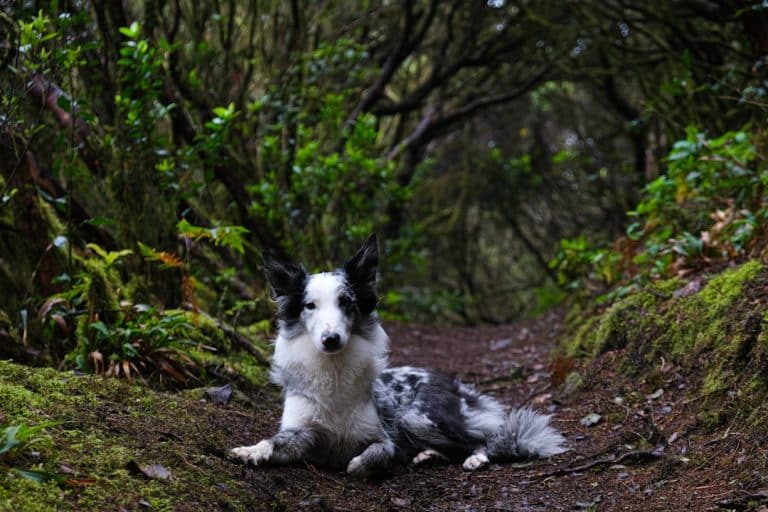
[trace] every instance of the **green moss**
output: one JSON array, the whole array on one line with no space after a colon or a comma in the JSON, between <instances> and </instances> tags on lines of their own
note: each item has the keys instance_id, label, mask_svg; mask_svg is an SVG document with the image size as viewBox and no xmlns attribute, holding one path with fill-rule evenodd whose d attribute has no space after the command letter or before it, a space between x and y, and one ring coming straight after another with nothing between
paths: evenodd
<instances>
[{"instance_id":1,"label":"green moss","mask_svg":"<svg viewBox=\"0 0 768 512\"><path fill-rule=\"evenodd\" d=\"M38 199L38 209L46 224L47 225L50 238L52 240L57 236L66 234L68 230L59 218L52 205L40 197Z\"/></svg>"},{"instance_id":2,"label":"green moss","mask_svg":"<svg viewBox=\"0 0 768 512\"><path fill-rule=\"evenodd\" d=\"M726 389L729 387L727 378L723 371L719 368L712 368L707 373L703 381L701 389L704 394L709 395L717 393Z\"/></svg>"},{"instance_id":3,"label":"green moss","mask_svg":"<svg viewBox=\"0 0 768 512\"><path fill-rule=\"evenodd\" d=\"M560 345L568 355L596 356L609 349L622 349L619 360L621 370L632 373L642 372L646 382L652 384L657 380L660 386L668 377L655 369L661 359L674 363L678 371L695 376L693 382L700 382L698 389L691 388L692 395L705 398L696 404L703 409L700 416L706 428L714 428L727 418L737 417L757 426L760 422L755 418L764 418L768 407L768 313L755 311L756 303L746 293L750 286L764 286L766 281L765 267L758 261L751 261L737 267L730 268L711 278L698 293L675 297L674 292L686 284L676 279L655 284L617 301L601 314L583 320Z\"/></svg>"},{"instance_id":4,"label":"green moss","mask_svg":"<svg viewBox=\"0 0 768 512\"><path fill-rule=\"evenodd\" d=\"M758 276L763 269L763 265L758 260L752 260L740 266L725 271L710 280L706 287L697 296L700 302L706 305L709 313L722 313L732 304L734 300L740 297L742 293L744 285Z\"/></svg>"},{"instance_id":5,"label":"green moss","mask_svg":"<svg viewBox=\"0 0 768 512\"><path fill-rule=\"evenodd\" d=\"M3 426L20 424L35 425L45 422L61 422L44 430L41 435L47 442L34 444L39 456L31 459L28 453L20 453L12 462L22 469L36 469L58 475L63 463L75 470L73 478L91 480L91 485L70 487L66 485L40 484L9 474L10 469L0 461L0 510L101 510L136 509L138 501L150 502L153 510L171 510L194 495L201 510L216 509L243 510L247 505L247 491L238 477L241 468L219 457L229 443L219 428L221 410L200 402L200 393L189 392L186 396L159 392L123 381L45 369L23 367L7 361L0 361L0 394L2 398ZM168 481L149 480L126 469L131 460L140 465L161 464L172 472L173 479Z\"/></svg>"},{"instance_id":6,"label":"green moss","mask_svg":"<svg viewBox=\"0 0 768 512\"><path fill-rule=\"evenodd\" d=\"M73 507L61 502L61 490L55 483L51 482L42 484L34 482L10 472L0 478L0 510L8 511L41 512L47 512L53 510L71 510Z\"/></svg>"},{"instance_id":7,"label":"green moss","mask_svg":"<svg viewBox=\"0 0 768 512\"><path fill-rule=\"evenodd\" d=\"M571 356L584 355L595 356L609 350L622 348L639 337L638 333L643 330L647 316L659 302L659 294L651 290L642 290L616 302L601 314L586 319L573 335L566 340L563 345L566 355Z\"/></svg>"},{"instance_id":8,"label":"green moss","mask_svg":"<svg viewBox=\"0 0 768 512\"><path fill-rule=\"evenodd\" d=\"M685 282L680 278L675 277L668 279L654 282L651 287L661 293L669 295L673 294L677 290L684 286Z\"/></svg>"},{"instance_id":9,"label":"green moss","mask_svg":"<svg viewBox=\"0 0 768 512\"><path fill-rule=\"evenodd\" d=\"M713 347L723 342L728 331L725 321L726 314L741 296L744 286L759 275L763 268L759 261L751 261L739 267L729 269L716 276L698 293L674 299L673 292L683 285L680 279L672 279L655 283L616 302L600 315L596 325L592 318L587 319L562 343L567 355L597 355L609 349L621 348L628 345L636 346L652 360L662 353L683 357L692 350L699 352Z\"/></svg>"}]
</instances>

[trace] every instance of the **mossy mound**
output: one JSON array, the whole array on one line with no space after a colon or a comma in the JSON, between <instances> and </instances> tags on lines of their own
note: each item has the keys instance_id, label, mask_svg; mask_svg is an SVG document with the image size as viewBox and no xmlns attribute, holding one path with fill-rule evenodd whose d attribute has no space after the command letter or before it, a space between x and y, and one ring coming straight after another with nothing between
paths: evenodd
<instances>
[{"instance_id":1,"label":"mossy mound","mask_svg":"<svg viewBox=\"0 0 768 512\"><path fill-rule=\"evenodd\" d=\"M756 428L766 429L761 419L768 410L768 328L768 271L761 262L753 260L710 277L697 277L687 282L675 280L650 285L615 302L602 312L584 316L572 313L570 334L563 338L558 351L570 357L597 357L608 351L618 351L620 369L626 374L653 378L653 374L666 365L674 365L679 371L691 376L696 384L688 388L692 399L700 400L702 415L708 418L718 418L715 423L720 424L728 418L743 420Z\"/></svg>"},{"instance_id":2,"label":"mossy mound","mask_svg":"<svg viewBox=\"0 0 768 512\"><path fill-rule=\"evenodd\" d=\"M54 510L174 510L183 509L206 510L242 510L251 507L250 493L238 477L242 468L227 459L226 452L231 443L230 439L248 420L231 412L228 406L216 405L201 400L202 391L192 390L177 394L160 392L138 385L115 379L108 379L45 368L31 368L0 360L0 424L4 428L14 425L32 426L56 421L41 432L31 445L21 447L0 460L0 510L19 511ZM170 479L151 479L137 468L158 464L170 472ZM21 476L15 469L37 471L52 477L52 481L37 483Z\"/></svg>"}]
</instances>

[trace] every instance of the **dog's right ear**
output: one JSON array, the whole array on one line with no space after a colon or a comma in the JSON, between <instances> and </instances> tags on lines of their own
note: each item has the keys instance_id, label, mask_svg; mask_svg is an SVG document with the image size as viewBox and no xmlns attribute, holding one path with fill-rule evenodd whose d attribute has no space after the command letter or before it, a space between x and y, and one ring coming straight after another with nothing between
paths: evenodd
<instances>
[{"instance_id":1,"label":"dog's right ear","mask_svg":"<svg viewBox=\"0 0 768 512\"><path fill-rule=\"evenodd\" d=\"M379 260L377 236L374 232L357 251L343 266L344 271L352 282L358 284L372 286L376 284Z\"/></svg>"},{"instance_id":2,"label":"dog's right ear","mask_svg":"<svg viewBox=\"0 0 768 512\"><path fill-rule=\"evenodd\" d=\"M278 297L297 294L302 292L307 277L307 273L303 267L291 263L283 262L277 259L271 251L265 251L263 254L263 266L266 278L273 291L274 295Z\"/></svg>"}]
</instances>

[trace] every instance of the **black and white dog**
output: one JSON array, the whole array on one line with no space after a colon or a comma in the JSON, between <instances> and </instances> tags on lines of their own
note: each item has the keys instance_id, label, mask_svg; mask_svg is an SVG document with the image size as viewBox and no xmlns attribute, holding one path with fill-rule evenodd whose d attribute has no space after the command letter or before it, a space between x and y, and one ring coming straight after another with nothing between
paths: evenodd
<instances>
[{"instance_id":1,"label":"black and white dog","mask_svg":"<svg viewBox=\"0 0 768 512\"><path fill-rule=\"evenodd\" d=\"M271 373L272 380L284 389L284 406L279 433L252 446L233 448L231 454L252 465L283 464L304 461L346 470L351 475L363 478L382 474L396 462L419 464L435 457L463 461L463 468L472 471L491 462L534 456L547 457L564 452L564 439L549 423L550 417L525 408L507 412L495 398L479 393L468 385L431 370L409 367L388 368L389 340L376 316L378 251L376 236L372 237L338 270L310 275L302 267L265 255L264 268L278 305L279 327Z\"/></svg>"}]
</instances>

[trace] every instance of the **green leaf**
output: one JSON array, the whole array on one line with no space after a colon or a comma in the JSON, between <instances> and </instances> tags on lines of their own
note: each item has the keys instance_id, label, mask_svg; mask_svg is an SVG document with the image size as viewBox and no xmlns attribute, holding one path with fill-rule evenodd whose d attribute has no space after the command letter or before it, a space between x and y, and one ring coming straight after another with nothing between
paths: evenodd
<instances>
[{"instance_id":1,"label":"green leaf","mask_svg":"<svg viewBox=\"0 0 768 512\"><path fill-rule=\"evenodd\" d=\"M120 27L119 32L130 39L136 39L140 36L141 32L141 26L139 22L134 22L128 27Z\"/></svg>"},{"instance_id":2,"label":"green leaf","mask_svg":"<svg viewBox=\"0 0 768 512\"><path fill-rule=\"evenodd\" d=\"M14 468L13 471L23 478L34 481L38 483L45 483L51 481L62 482L66 479L62 476L40 470L25 470Z\"/></svg>"},{"instance_id":3,"label":"green leaf","mask_svg":"<svg viewBox=\"0 0 768 512\"><path fill-rule=\"evenodd\" d=\"M96 216L85 221L88 224L95 226L106 226L115 224L114 220L106 217L100 216Z\"/></svg>"},{"instance_id":4,"label":"green leaf","mask_svg":"<svg viewBox=\"0 0 768 512\"><path fill-rule=\"evenodd\" d=\"M3 436L4 442L3 446L0 449L0 455L8 452L16 446L20 444L16 437L18 432L21 428L21 425L14 425L6 428Z\"/></svg>"},{"instance_id":5,"label":"green leaf","mask_svg":"<svg viewBox=\"0 0 768 512\"><path fill-rule=\"evenodd\" d=\"M100 335L107 338L110 334L109 330L105 324L101 321L97 321L89 325L89 328L97 331Z\"/></svg>"},{"instance_id":6,"label":"green leaf","mask_svg":"<svg viewBox=\"0 0 768 512\"><path fill-rule=\"evenodd\" d=\"M58 97L57 101L57 105L63 109L68 112L71 112L72 103L69 98L64 95L62 95Z\"/></svg>"}]
</instances>

